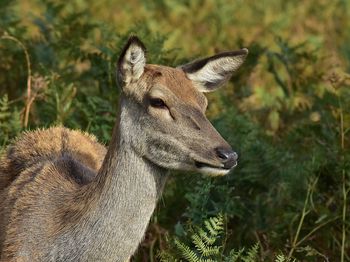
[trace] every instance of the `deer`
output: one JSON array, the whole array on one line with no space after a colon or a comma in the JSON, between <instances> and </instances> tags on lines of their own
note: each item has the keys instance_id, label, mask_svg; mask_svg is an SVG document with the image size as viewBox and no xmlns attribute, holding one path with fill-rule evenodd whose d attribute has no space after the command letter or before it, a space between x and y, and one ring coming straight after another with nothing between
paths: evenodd
<instances>
[{"instance_id":1,"label":"deer","mask_svg":"<svg viewBox=\"0 0 350 262\"><path fill-rule=\"evenodd\" d=\"M204 93L213 91L226 83L234 72L242 65L248 54L248 49L222 52L206 58L201 58L175 68L156 64L146 64L146 47L137 36L131 36L122 50L117 63L116 75L118 85L121 89L118 105L119 109L108 148L98 142L95 137L87 133L58 126L24 132L8 146L0 161L0 262L24 261L48 261L129 261L143 238L150 219L162 192L170 170L193 171L209 175L220 176L226 175L237 165L238 155L212 125L205 115L208 102Z\"/></svg>"}]
</instances>

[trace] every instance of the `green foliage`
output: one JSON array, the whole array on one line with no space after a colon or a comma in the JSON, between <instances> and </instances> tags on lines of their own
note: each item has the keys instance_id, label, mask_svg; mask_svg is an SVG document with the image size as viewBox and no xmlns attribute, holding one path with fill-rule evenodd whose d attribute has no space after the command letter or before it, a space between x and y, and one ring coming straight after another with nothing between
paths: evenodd
<instances>
[{"instance_id":1,"label":"green foliage","mask_svg":"<svg viewBox=\"0 0 350 262\"><path fill-rule=\"evenodd\" d=\"M229 255L224 261L227 262L236 262L240 261L245 262L253 262L258 260L258 254L259 246L260 245L256 244L255 245L248 249L246 252L244 248L243 248L237 251L233 250L232 249Z\"/></svg>"},{"instance_id":2,"label":"green foliage","mask_svg":"<svg viewBox=\"0 0 350 262\"><path fill-rule=\"evenodd\" d=\"M276 262L293 262L297 261L295 260L296 259L292 260L284 255L282 254L280 254L276 256L275 261Z\"/></svg>"},{"instance_id":3,"label":"green foliage","mask_svg":"<svg viewBox=\"0 0 350 262\"><path fill-rule=\"evenodd\" d=\"M204 221L204 229L200 228L196 228L191 235L192 243L196 249L196 251L192 251L190 247L183 243L178 239L175 238L174 242L175 246L179 251L181 256L189 261L215 261L220 256L221 252L221 247L216 243L222 235L224 230L223 225L223 218L220 214L218 217L213 217L209 219Z\"/></svg>"},{"instance_id":4,"label":"green foliage","mask_svg":"<svg viewBox=\"0 0 350 262\"><path fill-rule=\"evenodd\" d=\"M204 225L203 228L197 226L193 228L190 227L187 233L190 235L191 243L188 244L181 241L179 238L175 237L171 243L172 247L171 252L176 255L173 255L169 252L162 251L159 255L160 260L164 262L169 261L176 261L175 257L180 259L184 259L191 262L217 261L224 256L222 256L222 238L224 234L224 220L222 215L218 215L217 217L212 217L204 221Z\"/></svg>"},{"instance_id":5,"label":"green foliage","mask_svg":"<svg viewBox=\"0 0 350 262\"><path fill-rule=\"evenodd\" d=\"M348 1L282 1L278 0L256 1L199 0L191 1L89 1L74 0L67 2L47 0L41 1L0 1L0 151L22 130L59 124L93 133L105 144L109 141L118 107L119 90L115 78L115 63L123 44L131 33L139 35L148 47L148 62L177 66L199 56L210 55L217 51L248 47L250 52L247 61L226 87L208 96L209 103L208 114L215 126L239 154L239 165L229 176L218 178L203 177L197 174L176 174L169 180L160 209L155 214L149 229L149 239L145 239L134 261L150 261L160 251L163 261L280 261L346 261L350 259L349 191L350 187L350 44L350 6ZM28 112L28 125L24 124ZM164 231L169 233L167 242Z\"/></svg>"},{"instance_id":6,"label":"green foliage","mask_svg":"<svg viewBox=\"0 0 350 262\"><path fill-rule=\"evenodd\" d=\"M255 244L246 250L244 247L240 249L225 250L227 237L227 232L225 232L225 221L222 215L218 215L218 216L207 219L201 227L194 227L189 224L189 227L186 233L187 237L182 241L177 236L168 241L170 246L166 251L162 251L158 256L161 262L189 261L190 262L215 262L219 261L228 262L255 262L259 260L259 244ZM289 262L292 260L282 254L276 256L275 261L280 262ZM190 237L191 242L187 242Z\"/></svg>"},{"instance_id":7,"label":"green foliage","mask_svg":"<svg viewBox=\"0 0 350 262\"><path fill-rule=\"evenodd\" d=\"M10 109L10 107L7 94L2 97L0 97L0 146L2 146L2 147L7 144L9 140L17 135L21 129L21 124L20 115L17 109L16 108ZM0 153L2 148L0 147Z\"/></svg>"}]
</instances>

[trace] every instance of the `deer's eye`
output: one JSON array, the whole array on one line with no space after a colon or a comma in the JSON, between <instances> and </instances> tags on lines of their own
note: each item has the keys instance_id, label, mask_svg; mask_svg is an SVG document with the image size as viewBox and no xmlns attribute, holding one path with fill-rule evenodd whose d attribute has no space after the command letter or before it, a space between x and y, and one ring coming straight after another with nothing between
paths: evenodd
<instances>
[{"instance_id":1,"label":"deer's eye","mask_svg":"<svg viewBox=\"0 0 350 262\"><path fill-rule=\"evenodd\" d=\"M150 98L150 105L155 108L166 109L167 107L165 103L162 99L158 98Z\"/></svg>"}]
</instances>

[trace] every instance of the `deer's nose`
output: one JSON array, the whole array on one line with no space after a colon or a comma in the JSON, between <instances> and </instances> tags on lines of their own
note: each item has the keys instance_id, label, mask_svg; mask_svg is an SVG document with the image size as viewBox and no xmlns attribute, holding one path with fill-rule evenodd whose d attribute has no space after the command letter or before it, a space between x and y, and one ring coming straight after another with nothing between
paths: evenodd
<instances>
[{"instance_id":1,"label":"deer's nose","mask_svg":"<svg viewBox=\"0 0 350 262\"><path fill-rule=\"evenodd\" d=\"M231 149L222 148L218 147L217 149L216 147L216 153L218 157L224 165L225 170L226 169L230 169L236 165L237 164L238 154Z\"/></svg>"}]
</instances>

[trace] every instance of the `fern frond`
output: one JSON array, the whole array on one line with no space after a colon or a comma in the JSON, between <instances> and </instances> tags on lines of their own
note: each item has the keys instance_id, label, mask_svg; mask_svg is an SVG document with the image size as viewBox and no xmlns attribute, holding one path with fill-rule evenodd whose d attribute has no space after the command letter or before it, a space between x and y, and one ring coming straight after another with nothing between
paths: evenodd
<instances>
[{"instance_id":1,"label":"fern frond","mask_svg":"<svg viewBox=\"0 0 350 262\"><path fill-rule=\"evenodd\" d=\"M218 215L217 217L213 217L208 220L204 221L204 223L206 228L212 236L216 236L222 233L224 228L223 225L224 224L222 215Z\"/></svg>"},{"instance_id":2,"label":"fern frond","mask_svg":"<svg viewBox=\"0 0 350 262\"><path fill-rule=\"evenodd\" d=\"M287 262L288 261L286 257L282 254L280 254L276 256L275 262Z\"/></svg>"},{"instance_id":3,"label":"fern frond","mask_svg":"<svg viewBox=\"0 0 350 262\"><path fill-rule=\"evenodd\" d=\"M172 242L169 246L173 246L173 251L175 251L175 254L189 262L215 262L223 258L222 250L222 244L219 240L223 240L224 226L224 220L222 214L204 221L204 228L196 227L198 226L190 227L188 230L191 240L189 245L177 238L173 238ZM170 261L168 256L167 258L163 253L163 261Z\"/></svg>"},{"instance_id":4,"label":"fern frond","mask_svg":"<svg viewBox=\"0 0 350 262\"><path fill-rule=\"evenodd\" d=\"M181 256L188 260L186 261L193 262L201 262L201 261L197 254L188 246L180 241L179 239L175 238L174 241L175 246L176 246L181 254Z\"/></svg>"},{"instance_id":5,"label":"fern frond","mask_svg":"<svg viewBox=\"0 0 350 262\"><path fill-rule=\"evenodd\" d=\"M10 109L9 102L7 94L3 95L5 96L0 97L0 150L1 152L1 147L7 144L9 140L17 135L21 129L21 119L19 111L15 108Z\"/></svg>"},{"instance_id":6,"label":"fern frond","mask_svg":"<svg viewBox=\"0 0 350 262\"><path fill-rule=\"evenodd\" d=\"M8 103L8 97L6 93L4 96L0 98L0 120L4 120L6 118L10 116L9 108Z\"/></svg>"},{"instance_id":7,"label":"fern frond","mask_svg":"<svg viewBox=\"0 0 350 262\"><path fill-rule=\"evenodd\" d=\"M230 256L226 257L225 262L237 262L241 257L245 249L246 248L241 248L241 249L237 251L233 249L234 250L231 250L229 255Z\"/></svg>"},{"instance_id":8,"label":"fern frond","mask_svg":"<svg viewBox=\"0 0 350 262\"><path fill-rule=\"evenodd\" d=\"M282 254L278 254L277 256L276 254L275 262L296 262L296 259L291 260L291 259Z\"/></svg>"},{"instance_id":9,"label":"fern frond","mask_svg":"<svg viewBox=\"0 0 350 262\"><path fill-rule=\"evenodd\" d=\"M220 248L221 247L217 246L212 247L211 244L207 244L202 238L199 234L195 234L191 236L193 243L196 247L200 254L207 257L207 256L218 255L220 252ZM214 243L216 239L212 237L210 238L208 237L209 241L210 239L212 243Z\"/></svg>"},{"instance_id":10,"label":"fern frond","mask_svg":"<svg viewBox=\"0 0 350 262\"><path fill-rule=\"evenodd\" d=\"M208 245L213 245L216 240L216 238L209 236L208 237L208 233L201 228L198 227L197 230L198 234L202 240L204 242Z\"/></svg>"},{"instance_id":11,"label":"fern frond","mask_svg":"<svg viewBox=\"0 0 350 262\"><path fill-rule=\"evenodd\" d=\"M257 242L255 245L250 248L247 252L247 255L243 257L242 256L242 261L245 262L253 262L257 261L259 246L259 245Z\"/></svg>"}]
</instances>

